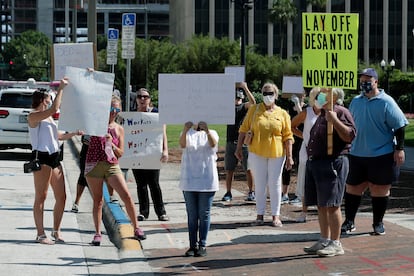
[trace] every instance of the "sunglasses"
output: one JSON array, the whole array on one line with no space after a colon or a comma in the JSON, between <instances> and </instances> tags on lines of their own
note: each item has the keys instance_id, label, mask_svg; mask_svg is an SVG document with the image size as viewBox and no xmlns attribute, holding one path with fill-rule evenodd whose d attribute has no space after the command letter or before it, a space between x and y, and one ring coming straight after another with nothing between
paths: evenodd
<instances>
[{"instance_id":1,"label":"sunglasses","mask_svg":"<svg viewBox=\"0 0 414 276\"><path fill-rule=\"evenodd\" d=\"M263 96L269 96L274 95L274 92L263 91L263 93L262 91Z\"/></svg>"},{"instance_id":2,"label":"sunglasses","mask_svg":"<svg viewBox=\"0 0 414 276\"><path fill-rule=\"evenodd\" d=\"M137 98L142 99L147 99L150 97L147 95L137 95Z\"/></svg>"},{"instance_id":3,"label":"sunglasses","mask_svg":"<svg viewBox=\"0 0 414 276\"><path fill-rule=\"evenodd\" d=\"M110 112L114 112L114 110L117 114L118 113L121 111L120 108L110 107Z\"/></svg>"}]
</instances>

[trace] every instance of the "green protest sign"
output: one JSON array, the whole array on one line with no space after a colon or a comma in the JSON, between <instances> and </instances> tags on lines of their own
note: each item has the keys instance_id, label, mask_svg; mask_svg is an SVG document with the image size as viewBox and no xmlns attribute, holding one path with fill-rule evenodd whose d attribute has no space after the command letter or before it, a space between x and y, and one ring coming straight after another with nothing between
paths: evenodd
<instances>
[{"instance_id":1,"label":"green protest sign","mask_svg":"<svg viewBox=\"0 0 414 276\"><path fill-rule=\"evenodd\" d=\"M304 87L313 87L317 86L324 87L334 87L352 89L357 89L357 85L358 77L357 73L358 67L358 14L332 13L302 13L303 47L303 66L302 74Z\"/></svg>"}]
</instances>

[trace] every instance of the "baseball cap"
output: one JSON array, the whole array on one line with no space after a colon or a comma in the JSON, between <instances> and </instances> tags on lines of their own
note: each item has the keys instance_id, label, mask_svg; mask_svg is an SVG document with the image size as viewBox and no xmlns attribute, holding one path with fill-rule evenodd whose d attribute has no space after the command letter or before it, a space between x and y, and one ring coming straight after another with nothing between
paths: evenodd
<instances>
[{"instance_id":1,"label":"baseball cap","mask_svg":"<svg viewBox=\"0 0 414 276\"><path fill-rule=\"evenodd\" d=\"M244 95L243 90L239 89L241 90L236 90L236 98L244 99Z\"/></svg>"},{"instance_id":2,"label":"baseball cap","mask_svg":"<svg viewBox=\"0 0 414 276\"><path fill-rule=\"evenodd\" d=\"M376 71L374 70L376 69L371 68L367 68L365 69L357 75L359 76L364 75L371 77L372 77L377 80L378 80L378 75Z\"/></svg>"}]
</instances>

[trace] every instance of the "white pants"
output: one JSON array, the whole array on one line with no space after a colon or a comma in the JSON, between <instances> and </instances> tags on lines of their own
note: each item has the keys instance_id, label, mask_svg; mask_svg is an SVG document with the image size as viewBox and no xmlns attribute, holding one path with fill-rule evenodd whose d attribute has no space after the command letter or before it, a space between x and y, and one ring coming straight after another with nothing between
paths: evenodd
<instances>
[{"instance_id":1,"label":"white pants","mask_svg":"<svg viewBox=\"0 0 414 276\"><path fill-rule=\"evenodd\" d=\"M305 182L306 166L307 161L308 157L307 156L306 147L303 142L302 143L299 154L299 161L297 174L297 178L296 195L300 197L304 197Z\"/></svg>"},{"instance_id":2,"label":"white pants","mask_svg":"<svg viewBox=\"0 0 414 276\"><path fill-rule=\"evenodd\" d=\"M283 168L285 161L285 157L275 158L265 158L257 155L253 153L249 152L249 166L252 172L255 185L256 205L257 215L264 215L266 206L266 186L269 192L271 205L271 212L272 216L280 215L281 197L282 174Z\"/></svg>"}]
</instances>

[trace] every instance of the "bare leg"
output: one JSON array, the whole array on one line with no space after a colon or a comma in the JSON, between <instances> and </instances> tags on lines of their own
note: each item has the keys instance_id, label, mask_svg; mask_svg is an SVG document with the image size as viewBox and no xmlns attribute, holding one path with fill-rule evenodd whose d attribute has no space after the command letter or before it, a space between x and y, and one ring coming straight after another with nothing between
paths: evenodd
<instances>
[{"instance_id":1,"label":"bare leg","mask_svg":"<svg viewBox=\"0 0 414 276\"><path fill-rule=\"evenodd\" d=\"M65 181L63 173L62 168L60 165L59 167L52 170L51 181L51 186L53 190L55 199L55 204L53 213L54 215L54 220L53 231L57 231L57 238L60 237L59 230L60 232L60 227L64 211L65 204L66 200Z\"/></svg>"},{"instance_id":2,"label":"bare leg","mask_svg":"<svg viewBox=\"0 0 414 276\"><path fill-rule=\"evenodd\" d=\"M103 178L86 177L88 184L93 200L93 211L92 211L96 234L101 234L101 229L100 227L102 219L103 196Z\"/></svg>"}]
</instances>

